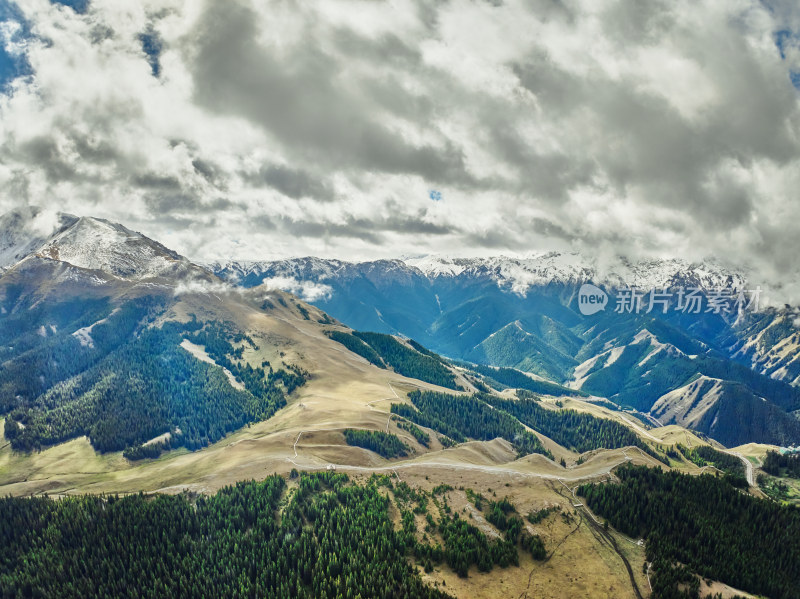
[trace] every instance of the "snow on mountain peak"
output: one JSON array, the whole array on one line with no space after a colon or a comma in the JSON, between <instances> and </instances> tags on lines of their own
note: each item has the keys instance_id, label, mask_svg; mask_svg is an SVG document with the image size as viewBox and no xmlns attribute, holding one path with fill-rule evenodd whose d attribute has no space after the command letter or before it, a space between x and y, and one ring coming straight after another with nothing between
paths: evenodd
<instances>
[{"instance_id":1,"label":"snow on mountain peak","mask_svg":"<svg viewBox=\"0 0 800 599\"><path fill-rule=\"evenodd\" d=\"M34 257L56 260L84 269L103 271L116 277L137 279L157 276L180 265L188 266L188 261L162 245L121 225L97 218L74 216L33 207L24 207L0 216L0 268L7 269L28 258Z\"/></svg>"},{"instance_id":2,"label":"snow on mountain peak","mask_svg":"<svg viewBox=\"0 0 800 599\"><path fill-rule=\"evenodd\" d=\"M429 278L435 278L441 276L457 276L463 273L468 266L467 260L440 256L423 255L422 256L407 258L404 261L407 265L418 269Z\"/></svg>"},{"instance_id":3,"label":"snow on mountain peak","mask_svg":"<svg viewBox=\"0 0 800 599\"><path fill-rule=\"evenodd\" d=\"M248 285L257 284L266 278L283 277L298 281L329 282L334 280L345 281L364 276L377 286L393 283L404 283L420 277L433 281L441 279L481 279L493 281L502 289L525 297L530 288L554 283L571 284L589 282L617 289L631 287L644 291L682 286L687 288L698 287L706 291L720 288L743 289L747 282L744 272L735 272L713 262L691 263L678 259L656 259L635 261L619 258L610 265L600 265L596 259L577 253L544 252L521 257L496 256L476 258L424 255L405 257L401 259L364 262L348 262L310 257L258 262L228 262L209 265L210 269L228 280L248 281Z\"/></svg>"},{"instance_id":4,"label":"snow on mountain peak","mask_svg":"<svg viewBox=\"0 0 800 599\"><path fill-rule=\"evenodd\" d=\"M667 288L682 285L710 289L724 287L742 289L746 282L743 273L733 272L711 262L695 264L677 259L631 261L620 257L611 267L601 268L596 259L576 253L547 252L521 257L456 258L428 255L405 259L406 264L417 268L431 280L441 277L484 276L494 279L499 286L519 295L525 295L529 288L550 283L572 283L589 281L615 287L633 287L643 290Z\"/></svg>"},{"instance_id":5,"label":"snow on mountain peak","mask_svg":"<svg viewBox=\"0 0 800 599\"><path fill-rule=\"evenodd\" d=\"M99 270L124 278L142 278L156 276L182 261L180 256L162 245L121 225L97 218L82 217L71 226L55 235L36 253L40 256L63 261L81 268Z\"/></svg>"}]
</instances>

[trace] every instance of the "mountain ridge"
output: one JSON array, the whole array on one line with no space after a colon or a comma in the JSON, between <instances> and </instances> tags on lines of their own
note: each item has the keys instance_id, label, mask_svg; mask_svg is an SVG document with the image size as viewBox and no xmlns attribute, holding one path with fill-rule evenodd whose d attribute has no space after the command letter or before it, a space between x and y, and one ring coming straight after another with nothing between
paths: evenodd
<instances>
[{"instance_id":1,"label":"mountain ridge","mask_svg":"<svg viewBox=\"0 0 800 599\"><path fill-rule=\"evenodd\" d=\"M23 262L34 258L56 260L86 270L101 271L116 278L136 280L189 272L200 274L204 269L164 245L122 225L100 218L49 212L37 207L25 207L0 216L0 267L4 272L12 269Z\"/></svg>"},{"instance_id":2,"label":"mountain ridge","mask_svg":"<svg viewBox=\"0 0 800 599\"><path fill-rule=\"evenodd\" d=\"M691 263L680 260L621 262L600 279L599 269L584 262L580 255L552 252L529 258L460 258L424 257L366 262L349 262L308 257L270 262L218 263L210 267L220 276L245 287L259 285L280 287L288 281L325 287L325 294L306 299L353 328L408 336L449 358L523 370L563 385L571 385L645 412L680 394L670 394L693 377L725 373L724 392L707 397L710 404L718 401L737 412L750 405L752 422L718 419L727 429L703 420L676 415L670 422L702 424L700 432L709 433L712 429L729 442L746 442L752 435L780 444L800 440L800 428L796 419L771 403L779 398L774 390L762 410L764 384L757 377L770 377L778 384L800 381L800 362L797 349L800 338L787 323L792 308L770 308L752 313L702 310L696 314L674 310L625 314L607 310L587 318L578 311L577 297L581 284L591 281L613 294L612 285L661 289L697 287L705 300L723 286L738 294L748 289L745 275L712 263ZM786 386L781 400L788 408L797 404L799 390ZM781 421L770 438L765 423ZM753 370L752 376L734 365ZM748 390L742 393L736 385L744 384Z\"/></svg>"},{"instance_id":3,"label":"mountain ridge","mask_svg":"<svg viewBox=\"0 0 800 599\"><path fill-rule=\"evenodd\" d=\"M629 286L644 290L669 288L676 285L697 286L704 290L725 286L737 290L746 287L748 273L747 269L730 269L712 261L691 262L679 259L647 259L635 261L620 256L613 266L603 268L597 265L597 260L574 252L548 252L525 257L494 256L478 258L453 258L439 255L362 261L350 261L309 256L276 260L226 260L209 262L207 266L216 273L240 273L251 278L261 274L277 272L321 279L358 273L366 274L377 269L384 275L393 271L405 271L406 276L421 276L429 280L485 277L494 280L501 287L522 295L529 287L556 282L569 283L590 281L611 287Z\"/></svg>"},{"instance_id":4,"label":"mountain ridge","mask_svg":"<svg viewBox=\"0 0 800 599\"><path fill-rule=\"evenodd\" d=\"M659 414L673 414L669 422L699 426L700 420L663 404L694 376L717 376L725 381L724 393L709 393L706 404L727 404L737 413L749 405L750 421L738 424L729 418L715 419L727 427L718 433L729 442L764 441L782 443L800 440L800 423L783 410L800 409L800 390L789 386L797 361L785 337L772 341L781 358L753 358L775 322L748 323L748 338L737 338L737 320L722 314L700 314L693 320L683 315L602 313L589 319L578 312L576 294L582 276L595 271L577 262L578 256L550 253L525 260L500 258L408 263L399 259L358 263L312 258L285 260L274 263L217 263L215 274L141 234L103 219L57 215L49 222L55 230L46 236L34 222L43 212L31 209L2 217L6 254L21 259L4 270L7 291L39 281L39 289L63 294L65 282L94 285L100 292L122 285L126 294L147 280L163 286L162 294L236 292L237 287L251 288L253 297L269 297L270 289L287 287L317 306L354 330L396 334L417 340L437 353L469 362L516 369L647 413L657 405ZM742 287L744 279L727 271L671 260L654 269L652 262L625 266L636 283L659 281L666 285L685 280L708 286L725 282ZM309 309L297 303L299 317L312 318ZM780 422L771 438L766 423ZM273 301L264 299L262 309L276 308ZM704 421L704 434L719 429ZM731 365L737 356L743 364L738 370ZM764 366L748 375L752 363ZM334 323L326 316L318 316L320 323ZM776 376L767 379L767 369Z\"/></svg>"}]
</instances>

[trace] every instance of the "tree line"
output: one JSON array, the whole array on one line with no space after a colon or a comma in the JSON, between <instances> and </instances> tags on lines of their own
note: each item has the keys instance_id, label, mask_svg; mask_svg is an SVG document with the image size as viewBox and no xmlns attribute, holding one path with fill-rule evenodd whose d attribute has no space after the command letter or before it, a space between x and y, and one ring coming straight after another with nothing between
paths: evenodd
<instances>
[{"instance_id":1,"label":"tree line","mask_svg":"<svg viewBox=\"0 0 800 599\"><path fill-rule=\"evenodd\" d=\"M414 342L410 342L413 347L408 347L390 335L370 332L353 331L352 334L334 330L327 333L330 338L340 343L353 352L363 357L376 366L383 368L391 367L398 374L455 390L463 389L456 383L456 377L440 357Z\"/></svg>"},{"instance_id":2,"label":"tree line","mask_svg":"<svg viewBox=\"0 0 800 599\"><path fill-rule=\"evenodd\" d=\"M409 451L408 446L404 443L394 434L371 430L353 429L348 428L344 430L345 439L348 445L364 448L372 451L387 459L407 456Z\"/></svg>"},{"instance_id":3,"label":"tree line","mask_svg":"<svg viewBox=\"0 0 800 599\"><path fill-rule=\"evenodd\" d=\"M380 493L376 484L354 485L342 474L325 472L299 475L296 490L288 493L285 479L274 475L261 482L242 482L207 497L134 495L126 497L69 497L56 501L46 498L0 498L0 587L5 597L187 597L266 597L305 598L370 597L445 598L446 593L425 584L404 556L407 548L389 515L390 500Z\"/></svg>"},{"instance_id":4,"label":"tree line","mask_svg":"<svg viewBox=\"0 0 800 599\"><path fill-rule=\"evenodd\" d=\"M614 420L596 417L590 414L567 409L557 410L547 409L534 400L529 399L507 400L492 396L485 396L487 402L496 408L507 412L526 425L563 446L579 453L602 448L613 449L631 446L637 446L650 455L662 461L664 457L653 450L645 443L629 428Z\"/></svg>"},{"instance_id":5,"label":"tree line","mask_svg":"<svg viewBox=\"0 0 800 599\"><path fill-rule=\"evenodd\" d=\"M423 566L426 572L432 571L434 564L445 563L461 577L467 577L471 567L475 565L480 572L487 572L498 566L503 568L519 565L519 550L530 552L534 559L543 560L547 554L544 543L539 535L532 535L523 530L523 522L513 505L506 498L485 506L475 506L483 512L486 518L502 535L490 540L484 532L449 507L446 494L454 489L448 485L438 485L430 493L409 487L404 481L394 486L388 476L378 477L374 474L372 480L392 490L401 513L401 535L405 542L408 550ZM425 537L420 542L414 514L424 514L427 522L425 533L441 535L442 544L432 543ZM429 498L438 510L438 522L429 512Z\"/></svg>"},{"instance_id":6,"label":"tree line","mask_svg":"<svg viewBox=\"0 0 800 599\"><path fill-rule=\"evenodd\" d=\"M693 577L685 570L708 579L718 580L751 593L778 598L793 598L800 587L800 510L753 497L738 490L719 477L708 474L694 476L644 467L627 465L616 470L620 483L589 484L579 487L578 492L594 512L607 519L612 526L631 537L646 539L647 560L654 563L655 574L653 578L654 598L699 596L693 584L682 591L679 585Z\"/></svg>"},{"instance_id":7,"label":"tree line","mask_svg":"<svg viewBox=\"0 0 800 599\"><path fill-rule=\"evenodd\" d=\"M463 442L468 438L479 440L491 440L498 437L505 439L512 444L520 456L532 453L539 453L552 459L552 455L535 435L525 429L518 420L502 410L495 409L479 396L457 395L435 392L414 390L408 396L415 408L402 404L392 404L391 411L421 426L426 426L459 442Z\"/></svg>"},{"instance_id":8,"label":"tree line","mask_svg":"<svg viewBox=\"0 0 800 599\"><path fill-rule=\"evenodd\" d=\"M393 415L392 417L397 423L398 427L412 434L413 437L422 445L427 448L430 444L430 435L411 422L399 419L397 415Z\"/></svg>"},{"instance_id":9,"label":"tree line","mask_svg":"<svg viewBox=\"0 0 800 599\"><path fill-rule=\"evenodd\" d=\"M537 380L515 368L497 367L478 364L471 364L469 369L487 378L487 382L496 386L499 382L500 388L507 387L517 389L523 389L535 393L554 396L584 396L589 395L582 391L565 387L552 382Z\"/></svg>"},{"instance_id":10,"label":"tree line","mask_svg":"<svg viewBox=\"0 0 800 599\"><path fill-rule=\"evenodd\" d=\"M800 453L790 453L782 454L768 449L762 468L765 472L777 477L781 477L800 478Z\"/></svg>"},{"instance_id":11,"label":"tree line","mask_svg":"<svg viewBox=\"0 0 800 599\"><path fill-rule=\"evenodd\" d=\"M710 465L729 475L741 478L745 478L746 473L744 464L739 458L730 454L718 450L708 445L704 445L692 448L688 448L681 444L677 444L677 449L683 456L696 465L702 467Z\"/></svg>"}]
</instances>

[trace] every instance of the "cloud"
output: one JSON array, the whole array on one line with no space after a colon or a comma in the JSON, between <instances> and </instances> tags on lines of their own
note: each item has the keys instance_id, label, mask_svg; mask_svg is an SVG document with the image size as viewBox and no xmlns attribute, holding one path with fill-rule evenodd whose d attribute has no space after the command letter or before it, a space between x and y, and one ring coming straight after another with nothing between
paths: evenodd
<instances>
[{"instance_id":1,"label":"cloud","mask_svg":"<svg viewBox=\"0 0 800 599\"><path fill-rule=\"evenodd\" d=\"M62 224L62 219L60 214L53 210L45 209L39 211L26 223L30 231L35 237L43 239L49 238Z\"/></svg>"},{"instance_id":2,"label":"cloud","mask_svg":"<svg viewBox=\"0 0 800 599\"><path fill-rule=\"evenodd\" d=\"M208 294L212 295L229 294L242 294L241 288L235 287L226 282L214 280L210 280L195 278L197 279L180 280L173 291L173 296L177 296L189 294Z\"/></svg>"},{"instance_id":3,"label":"cloud","mask_svg":"<svg viewBox=\"0 0 800 599\"><path fill-rule=\"evenodd\" d=\"M800 205L795 200L800 178L800 67L800 7L790 0L671 1L597 0L452 0L448 2L332 0L323 3L230 1L143 0L121 3L111 0L58 4L43 0L21 0L0 13L0 75L6 90L0 97L0 209L28 203L120 221L197 260L318 254L346 258L374 258L416 253L476 254L561 249L636 257L667 256L744 263L800 301ZM430 190L441 193L441 201L431 201Z\"/></svg>"},{"instance_id":4,"label":"cloud","mask_svg":"<svg viewBox=\"0 0 800 599\"><path fill-rule=\"evenodd\" d=\"M290 277L281 276L265 278L261 283L269 289L277 289L291 293L308 302L312 302L324 299L328 299L332 296L333 290L329 285L307 281L300 281Z\"/></svg>"}]
</instances>

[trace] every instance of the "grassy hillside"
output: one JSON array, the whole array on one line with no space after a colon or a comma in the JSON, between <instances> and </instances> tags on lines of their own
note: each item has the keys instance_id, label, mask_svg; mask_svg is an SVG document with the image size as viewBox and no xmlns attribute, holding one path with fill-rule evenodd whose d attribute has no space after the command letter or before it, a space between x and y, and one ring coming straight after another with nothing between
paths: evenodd
<instances>
[{"instance_id":1,"label":"grassy hillside","mask_svg":"<svg viewBox=\"0 0 800 599\"><path fill-rule=\"evenodd\" d=\"M145 297L113 304L108 300L54 303L43 302L35 310L24 310L24 303L1 318L0 336L6 335L5 362L0 372L0 412L6 412L5 435L16 450L28 451L86 435L99 451L130 450L125 454L132 458L157 456L161 450L177 447L199 448L216 441L228 433L249 423L268 418L285 403L285 394L303 383L305 374L300 371L249 366L241 361L241 349L231 344L245 341L231 326L192 320L186 323L166 322L154 327L156 320L166 312L170 303L164 298ZM205 347L217 365L201 362L179 346L185 338ZM168 439L142 450L144 442L167 433ZM234 388L221 367L226 367L243 388Z\"/></svg>"},{"instance_id":2,"label":"grassy hillside","mask_svg":"<svg viewBox=\"0 0 800 599\"><path fill-rule=\"evenodd\" d=\"M409 347L400 342L392 336L380 333L355 331L351 334L338 331L331 331L327 334L333 339L377 366L384 368L390 367L399 374L455 390L462 389L457 383L455 375L440 357L414 342L416 346Z\"/></svg>"}]
</instances>

